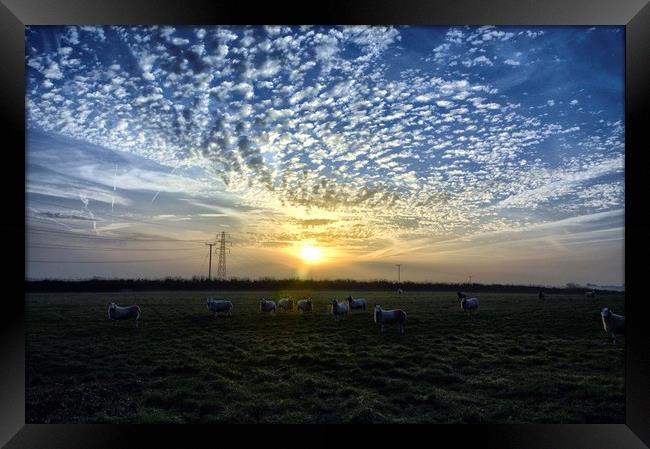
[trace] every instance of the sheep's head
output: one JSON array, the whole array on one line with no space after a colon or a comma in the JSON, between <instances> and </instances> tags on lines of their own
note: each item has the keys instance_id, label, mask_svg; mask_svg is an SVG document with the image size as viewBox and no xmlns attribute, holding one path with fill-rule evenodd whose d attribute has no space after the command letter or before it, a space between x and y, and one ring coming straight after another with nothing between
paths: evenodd
<instances>
[{"instance_id":1,"label":"sheep's head","mask_svg":"<svg viewBox=\"0 0 650 449\"><path fill-rule=\"evenodd\" d=\"M610 309L606 307L604 308L603 308L601 312L601 316L606 319L612 318L611 317L612 313Z\"/></svg>"},{"instance_id":2,"label":"sheep's head","mask_svg":"<svg viewBox=\"0 0 650 449\"><path fill-rule=\"evenodd\" d=\"M373 316L373 320L376 324L377 322L379 313L381 310L381 305L377 304L374 305Z\"/></svg>"}]
</instances>

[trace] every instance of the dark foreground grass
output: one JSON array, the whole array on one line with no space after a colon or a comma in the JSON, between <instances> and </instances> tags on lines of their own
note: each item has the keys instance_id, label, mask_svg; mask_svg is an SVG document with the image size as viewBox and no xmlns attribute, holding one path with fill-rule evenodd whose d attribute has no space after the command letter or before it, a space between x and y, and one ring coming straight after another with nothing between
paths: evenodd
<instances>
[{"instance_id":1,"label":"dark foreground grass","mask_svg":"<svg viewBox=\"0 0 650 449\"><path fill-rule=\"evenodd\" d=\"M231 292L220 295L234 301L234 315L214 319L205 308L206 293L192 292L29 294L26 299L27 348L27 423L100 422L122 423L201 422L246 423L392 422L453 423L624 423L624 342L613 345L602 329L599 312L605 305L620 313L623 309L623 296L589 299L579 296L551 296L540 302L535 295L480 294L481 310L471 317L461 311L453 293L407 293L400 297L391 292L351 292L388 308L401 307L408 313L407 334L401 337L392 326L382 336L372 320L372 309L338 320L327 314L329 298L345 298L350 292ZM290 294L295 298L311 294L315 309L312 314L282 313L270 316L259 314L258 299L265 295L276 298ZM106 306L112 300L122 305L139 304L142 310L139 330L130 321L113 324L106 320Z\"/></svg>"}]
</instances>

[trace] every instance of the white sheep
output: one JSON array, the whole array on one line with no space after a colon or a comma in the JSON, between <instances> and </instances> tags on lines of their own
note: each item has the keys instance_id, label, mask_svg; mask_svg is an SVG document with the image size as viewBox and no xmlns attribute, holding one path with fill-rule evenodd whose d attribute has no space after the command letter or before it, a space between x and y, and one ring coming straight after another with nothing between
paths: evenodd
<instances>
[{"instance_id":1,"label":"white sheep","mask_svg":"<svg viewBox=\"0 0 650 449\"><path fill-rule=\"evenodd\" d=\"M463 297L460 302L461 308L464 311L478 310L479 304L479 300L476 298L467 298Z\"/></svg>"},{"instance_id":2,"label":"white sheep","mask_svg":"<svg viewBox=\"0 0 650 449\"><path fill-rule=\"evenodd\" d=\"M125 307L119 306L115 303L111 303L108 307L108 319L113 321L127 319L131 318L135 318L135 327L138 327L138 322L140 314L140 309L138 305L126 306Z\"/></svg>"},{"instance_id":3,"label":"white sheep","mask_svg":"<svg viewBox=\"0 0 650 449\"><path fill-rule=\"evenodd\" d=\"M309 299L302 299L297 302L297 309L302 312L306 312L311 311L313 310L313 306L311 298L307 298Z\"/></svg>"},{"instance_id":4,"label":"white sheep","mask_svg":"<svg viewBox=\"0 0 650 449\"><path fill-rule=\"evenodd\" d=\"M605 332L609 333L615 345L616 339L618 335L625 335L625 317L621 315L615 314L607 307L606 307L601 310L601 315L603 327Z\"/></svg>"},{"instance_id":5,"label":"white sheep","mask_svg":"<svg viewBox=\"0 0 650 449\"><path fill-rule=\"evenodd\" d=\"M277 306L279 310L290 311L294 310L293 309L294 304L294 300L290 298L282 298L278 300L278 302Z\"/></svg>"},{"instance_id":6,"label":"white sheep","mask_svg":"<svg viewBox=\"0 0 650 449\"><path fill-rule=\"evenodd\" d=\"M263 312L271 312L271 311L275 312L276 308L276 304L275 301L266 299L265 300L264 298L260 300L260 311Z\"/></svg>"},{"instance_id":7,"label":"white sheep","mask_svg":"<svg viewBox=\"0 0 650 449\"><path fill-rule=\"evenodd\" d=\"M350 309L351 310L366 310L367 303L365 299L363 298L357 298L355 299L351 297L353 296L349 296L347 299Z\"/></svg>"},{"instance_id":8,"label":"white sheep","mask_svg":"<svg viewBox=\"0 0 650 449\"><path fill-rule=\"evenodd\" d=\"M206 305L207 309L214 313L214 317L217 318L219 312L227 312L229 316L232 314L233 304L230 300L217 300L209 297L206 301Z\"/></svg>"},{"instance_id":9,"label":"white sheep","mask_svg":"<svg viewBox=\"0 0 650 449\"><path fill-rule=\"evenodd\" d=\"M338 316L342 315L349 316L350 309L349 308L348 304L343 302L339 302L335 299L332 299L331 303L332 305L332 312L334 316Z\"/></svg>"},{"instance_id":10,"label":"white sheep","mask_svg":"<svg viewBox=\"0 0 650 449\"><path fill-rule=\"evenodd\" d=\"M380 324L380 332L384 332L385 324L389 324L396 323L399 325L399 333L403 335L406 331L405 328L406 318L406 314L403 310L399 309L391 310L383 310L380 304L375 304L374 311L374 322Z\"/></svg>"}]
</instances>

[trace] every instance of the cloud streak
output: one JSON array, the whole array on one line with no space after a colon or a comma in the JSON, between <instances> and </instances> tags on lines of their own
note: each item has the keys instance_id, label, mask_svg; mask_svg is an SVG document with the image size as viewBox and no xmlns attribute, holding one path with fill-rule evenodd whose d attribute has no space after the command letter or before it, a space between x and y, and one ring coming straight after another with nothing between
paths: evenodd
<instances>
[{"instance_id":1,"label":"cloud streak","mask_svg":"<svg viewBox=\"0 0 650 449\"><path fill-rule=\"evenodd\" d=\"M363 245L366 258L389 257L391 245L411 245L425 235L441 241L507 230L529 229L531 225L621 209L624 203L623 176L624 134L622 65L622 35L617 27L604 27L589 31L580 28L460 27L113 27L27 27L27 133L33 137L27 192L73 199L81 193L91 200L129 208L141 204L136 192L149 192L148 208L159 206L161 192L179 207L203 209L203 218L233 219L224 226L242 225L241 240L255 246L309 239L338 244L352 254ZM37 136L69 138L80 144L49 150ZM210 217L200 203L213 210ZM98 150L89 158L90 146Z\"/></svg>"}]
</instances>

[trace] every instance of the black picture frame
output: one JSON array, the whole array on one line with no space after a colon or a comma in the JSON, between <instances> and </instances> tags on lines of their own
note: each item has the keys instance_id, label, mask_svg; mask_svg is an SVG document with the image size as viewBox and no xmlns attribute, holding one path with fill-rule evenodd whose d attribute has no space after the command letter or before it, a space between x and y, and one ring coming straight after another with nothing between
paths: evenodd
<instances>
[{"instance_id":1,"label":"black picture frame","mask_svg":"<svg viewBox=\"0 0 650 449\"><path fill-rule=\"evenodd\" d=\"M405 0L391 3L384 1L328 2L308 10L306 5L267 3L253 6L245 2L150 0L85 0L0 0L0 52L2 56L0 74L0 112L5 130L1 144L13 176L2 176L7 211L0 219L0 227L11 244L5 262L4 279L10 281L13 293L3 298L0 316L0 443L8 448L70 448L150 446L186 447L204 445L213 447L224 443L224 437L235 438L239 447L262 435L264 443L301 444L323 443L329 439L335 445L342 439L338 430L317 426L299 432L306 435L297 437L294 428L288 432L268 425L263 431L221 428L215 433L213 426L34 425L25 423L24 265L19 263L24 254L24 203L25 162L20 150L25 148L25 25L118 24L337 24L497 25L624 25L626 34L625 169L625 281L627 293L625 308L629 328L626 340L626 424L544 425L462 425L409 426L406 431L347 430L347 436L368 445L378 442L402 446L417 436L430 443L448 440L455 444L507 448L590 448L641 448L650 446L650 355L645 342L650 341L650 328L647 324L648 300L643 293L645 258L643 252L650 237L650 223L642 206L648 145L650 71L646 64L650 59L650 6L646 0L578 0L567 6L565 0L494 1L458 0L446 3Z\"/></svg>"}]
</instances>

